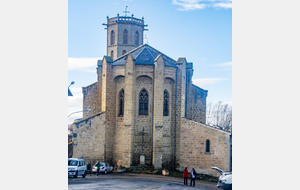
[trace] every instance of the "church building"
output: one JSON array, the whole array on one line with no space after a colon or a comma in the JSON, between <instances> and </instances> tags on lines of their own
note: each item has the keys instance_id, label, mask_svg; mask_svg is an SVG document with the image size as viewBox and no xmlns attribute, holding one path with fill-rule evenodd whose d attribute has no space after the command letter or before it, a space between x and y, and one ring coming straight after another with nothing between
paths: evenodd
<instances>
[{"instance_id":1,"label":"church building","mask_svg":"<svg viewBox=\"0 0 300 190\"><path fill-rule=\"evenodd\" d=\"M117 15L117 17L107 18L105 25L107 32L107 53L97 64L97 82L82 88L83 96L83 109L92 109L83 113L83 118L73 123L74 132L78 135L74 140L73 157L80 157L93 164L97 160L110 163L115 166L117 162L121 160L124 167L128 168L141 164L140 158L142 154L145 159L142 164L158 169L176 169L182 171L184 167L195 168L198 173L219 176L209 167L216 166L225 171L229 169L230 155L230 133L206 125L206 100L208 91L197 86L192 83L193 69L193 63L187 61L186 57L180 57L175 60L149 45L143 42L145 27L144 18L140 19L134 17L122 16Z\"/></svg>"}]
</instances>

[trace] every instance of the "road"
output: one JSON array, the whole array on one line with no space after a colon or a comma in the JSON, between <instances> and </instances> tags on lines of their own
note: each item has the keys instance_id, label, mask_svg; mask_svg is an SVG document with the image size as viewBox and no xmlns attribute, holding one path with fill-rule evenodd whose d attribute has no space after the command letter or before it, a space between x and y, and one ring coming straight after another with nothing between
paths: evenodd
<instances>
[{"instance_id":1,"label":"road","mask_svg":"<svg viewBox=\"0 0 300 190\"><path fill-rule=\"evenodd\" d=\"M201 180L196 180L196 187L183 186L183 179L179 178L166 176L156 175L139 174L121 173L110 173L106 175L102 174L98 177L88 174L85 179L80 176L77 178L69 178L68 187L69 190L83 190L88 189L92 190L121 189L127 190L132 189L154 189L175 190L185 190L189 189L208 190L218 190L216 183L200 181ZM188 182L189 184L190 180L189 178Z\"/></svg>"}]
</instances>

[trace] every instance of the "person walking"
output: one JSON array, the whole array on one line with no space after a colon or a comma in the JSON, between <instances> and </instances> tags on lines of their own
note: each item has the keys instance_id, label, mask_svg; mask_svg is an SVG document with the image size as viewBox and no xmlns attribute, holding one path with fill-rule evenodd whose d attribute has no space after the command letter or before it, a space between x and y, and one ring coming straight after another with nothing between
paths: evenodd
<instances>
[{"instance_id":1,"label":"person walking","mask_svg":"<svg viewBox=\"0 0 300 190\"><path fill-rule=\"evenodd\" d=\"M192 168L191 175L191 179L190 186L192 186L192 181L193 183L193 187L195 187L195 181L197 173L196 172L194 169L195 168Z\"/></svg>"},{"instance_id":2,"label":"person walking","mask_svg":"<svg viewBox=\"0 0 300 190\"><path fill-rule=\"evenodd\" d=\"M97 170L97 178L99 174L100 176L100 164L98 160L96 164Z\"/></svg>"},{"instance_id":3,"label":"person walking","mask_svg":"<svg viewBox=\"0 0 300 190\"><path fill-rule=\"evenodd\" d=\"M188 179L189 173L187 169L187 167L185 167L185 169L183 171L184 185L188 186L187 181Z\"/></svg>"}]
</instances>

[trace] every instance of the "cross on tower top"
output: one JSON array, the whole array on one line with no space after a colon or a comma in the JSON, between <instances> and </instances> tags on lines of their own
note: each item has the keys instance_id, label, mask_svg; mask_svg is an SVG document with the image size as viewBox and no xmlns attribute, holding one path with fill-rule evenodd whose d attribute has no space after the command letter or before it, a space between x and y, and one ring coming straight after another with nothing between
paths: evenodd
<instances>
[{"instance_id":1,"label":"cross on tower top","mask_svg":"<svg viewBox=\"0 0 300 190\"><path fill-rule=\"evenodd\" d=\"M127 9L128 5L127 7L126 5L125 11L122 11L125 13L125 17L128 15L126 14L131 12L127 11Z\"/></svg>"}]
</instances>

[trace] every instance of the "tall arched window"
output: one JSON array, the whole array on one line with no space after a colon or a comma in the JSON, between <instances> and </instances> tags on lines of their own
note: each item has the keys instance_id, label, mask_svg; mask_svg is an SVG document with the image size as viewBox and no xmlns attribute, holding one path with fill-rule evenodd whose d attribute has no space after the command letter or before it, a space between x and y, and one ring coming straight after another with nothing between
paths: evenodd
<instances>
[{"instance_id":1,"label":"tall arched window","mask_svg":"<svg viewBox=\"0 0 300 190\"><path fill-rule=\"evenodd\" d=\"M137 46L139 45L139 35L138 31L136 31L134 37L136 47Z\"/></svg>"},{"instance_id":2,"label":"tall arched window","mask_svg":"<svg viewBox=\"0 0 300 190\"><path fill-rule=\"evenodd\" d=\"M163 116L168 116L168 109L169 95L167 91L165 89L164 93L164 97L163 112Z\"/></svg>"},{"instance_id":3,"label":"tall arched window","mask_svg":"<svg viewBox=\"0 0 300 190\"><path fill-rule=\"evenodd\" d=\"M128 31L125 29L123 33L123 44L127 44L128 42Z\"/></svg>"},{"instance_id":4,"label":"tall arched window","mask_svg":"<svg viewBox=\"0 0 300 190\"><path fill-rule=\"evenodd\" d=\"M123 50L122 53L122 55L126 54L126 50Z\"/></svg>"},{"instance_id":5,"label":"tall arched window","mask_svg":"<svg viewBox=\"0 0 300 190\"><path fill-rule=\"evenodd\" d=\"M111 58L114 59L114 53L112 49L111 54Z\"/></svg>"},{"instance_id":6,"label":"tall arched window","mask_svg":"<svg viewBox=\"0 0 300 190\"><path fill-rule=\"evenodd\" d=\"M111 32L111 40L110 38L111 42L111 45L115 44L115 34L113 30Z\"/></svg>"},{"instance_id":7,"label":"tall arched window","mask_svg":"<svg viewBox=\"0 0 300 190\"><path fill-rule=\"evenodd\" d=\"M118 113L119 117L123 117L124 115L124 90L123 88L119 94L119 115Z\"/></svg>"},{"instance_id":8,"label":"tall arched window","mask_svg":"<svg viewBox=\"0 0 300 190\"><path fill-rule=\"evenodd\" d=\"M209 139L207 139L205 145L205 152L208 153L210 152L210 143Z\"/></svg>"},{"instance_id":9,"label":"tall arched window","mask_svg":"<svg viewBox=\"0 0 300 190\"><path fill-rule=\"evenodd\" d=\"M140 92L139 97L139 115L148 115L148 94L146 90L144 89Z\"/></svg>"}]
</instances>

